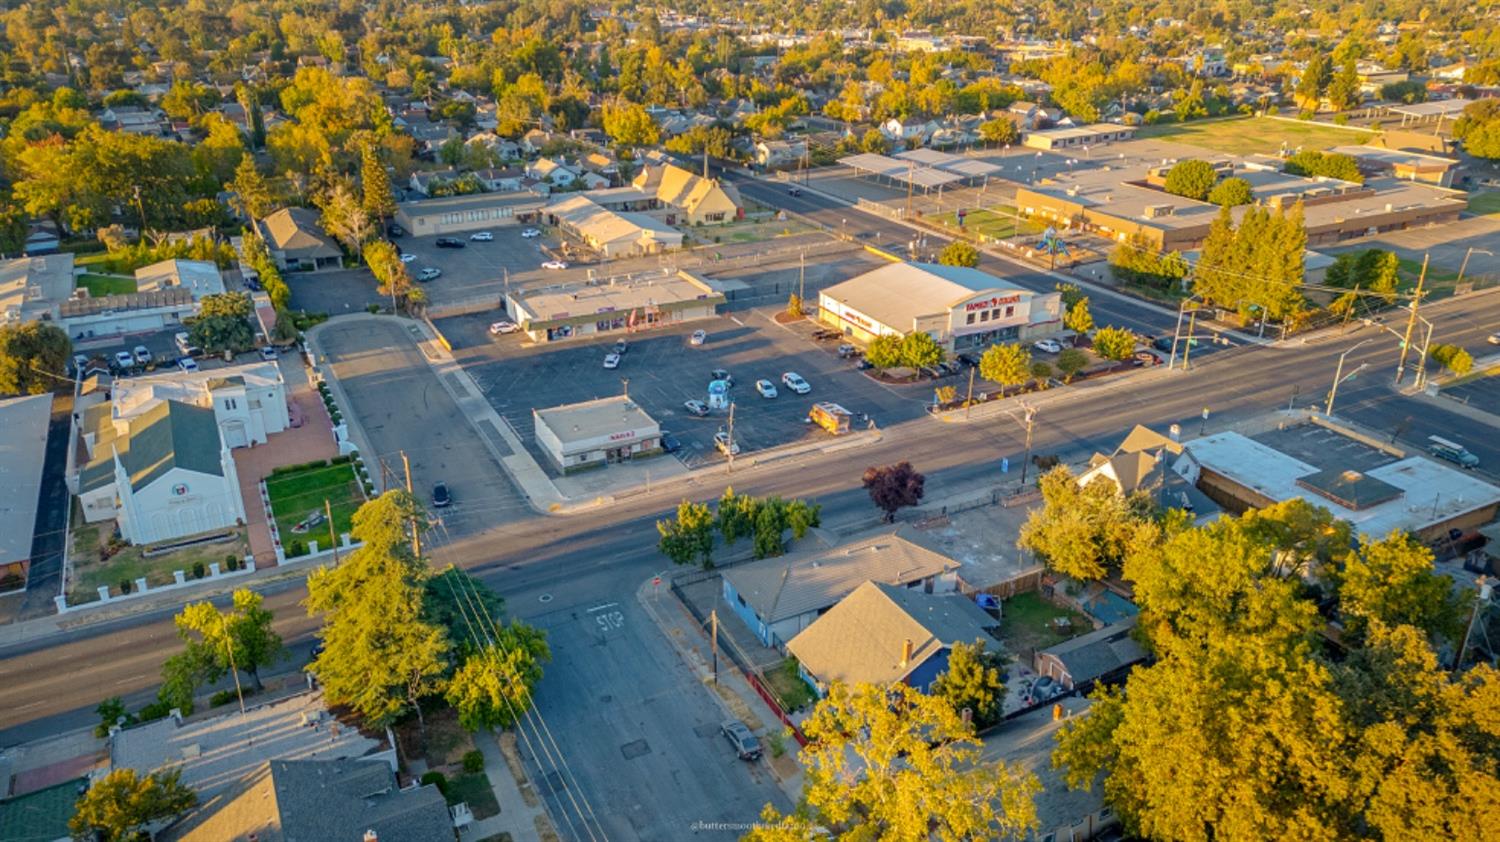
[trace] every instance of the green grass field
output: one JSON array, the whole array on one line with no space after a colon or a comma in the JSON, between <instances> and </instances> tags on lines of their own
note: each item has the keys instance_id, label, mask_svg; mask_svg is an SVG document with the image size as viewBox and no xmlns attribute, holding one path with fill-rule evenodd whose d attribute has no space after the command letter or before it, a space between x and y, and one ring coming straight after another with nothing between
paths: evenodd
<instances>
[{"instance_id":1,"label":"green grass field","mask_svg":"<svg viewBox=\"0 0 1500 842\"><path fill-rule=\"evenodd\" d=\"M349 531L353 514L364 501L352 465L345 463L336 465L308 469L267 477L265 481L275 522L284 548L289 550L294 541L317 541L321 547L328 547L330 539L328 525L324 522L303 533L294 532L292 528L315 511L322 512L326 498L332 508L335 534Z\"/></svg>"},{"instance_id":2,"label":"green grass field","mask_svg":"<svg viewBox=\"0 0 1500 842\"><path fill-rule=\"evenodd\" d=\"M226 556L232 554L242 558L247 554L249 545L243 529L235 530L237 536L231 540L198 545L151 558L145 556L142 547L128 546L106 560L99 559L99 548L106 535L101 534L101 524L85 524L75 508L75 525L72 531L72 572L69 584L69 602L74 605L96 600L98 586L109 586L118 596L120 582L144 577L152 587L174 582L173 572L180 569L190 576L194 563L201 563L205 568L212 563L217 562L225 569Z\"/></svg>"},{"instance_id":3,"label":"green grass field","mask_svg":"<svg viewBox=\"0 0 1500 842\"><path fill-rule=\"evenodd\" d=\"M108 295L136 293L137 289L136 279L127 277L85 273L77 277L77 286L87 288L91 297L100 297Z\"/></svg>"},{"instance_id":4,"label":"green grass field","mask_svg":"<svg viewBox=\"0 0 1500 842\"><path fill-rule=\"evenodd\" d=\"M1283 144L1289 149L1326 149L1334 146L1364 144L1374 136L1373 132L1350 128L1341 128L1312 123L1259 117L1240 117L1226 119L1195 121L1183 124L1173 123L1139 127L1136 138L1161 139L1239 155L1279 153Z\"/></svg>"},{"instance_id":5,"label":"green grass field","mask_svg":"<svg viewBox=\"0 0 1500 842\"><path fill-rule=\"evenodd\" d=\"M1041 226L1028 220L1021 220L1018 228L1015 208L1003 205L997 205L992 208L969 211L964 219L964 229L969 233L993 239L1008 239L1018 235L1038 233L1042 230ZM956 212L945 212L927 217L944 226L955 228L959 226Z\"/></svg>"},{"instance_id":6,"label":"green grass field","mask_svg":"<svg viewBox=\"0 0 1500 842\"><path fill-rule=\"evenodd\" d=\"M1472 195L1469 199L1467 208L1469 212L1482 215L1489 215L1500 214L1500 192L1485 192Z\"/></svg>"},{"instance_id":7,"label":"green grass field","mask_svg":"<svg viewBox=\"0 0 1500 842\"><path fill-rule=\"evenodd\" d=\"M1035 592L1028 592L1003 600L1001 636L1008 652L1019 652L1025 649L1043 649L1093 630L1092 624L1085 615L1051 604ZM1055 618L1066 618L1070 622L1062 628L1053 624Z\"/></svg>"}]
</instances>

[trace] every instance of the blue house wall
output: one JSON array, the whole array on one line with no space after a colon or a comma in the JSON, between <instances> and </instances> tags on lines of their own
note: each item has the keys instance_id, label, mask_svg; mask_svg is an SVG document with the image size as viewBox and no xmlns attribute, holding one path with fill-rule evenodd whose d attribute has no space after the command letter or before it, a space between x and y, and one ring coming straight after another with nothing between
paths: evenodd
<instances>
[{"instance_id":1,"label":"blue house wall","mask_svg":"<svg viewBox=\"0 0 1500 842\"><path fill-rule=\"evenodd\" d=\"M755 613L753 609L741 598L727 577L721 577L724 601L740 618L764 645L771 646L770 631Z\"/></svg>"},{"instance_id":2,"label":"blue house wall","mask_svg":"<svg viewBox=\"0 0 1500 842\"><path fill-rule=\"evenodd\" d=\"M920 664L908 674L905 683L910 686L925 693L930 691L930 686L937 677L947 669L949 657L949 649L944 647Z\"/></svg>"}]
</instances>

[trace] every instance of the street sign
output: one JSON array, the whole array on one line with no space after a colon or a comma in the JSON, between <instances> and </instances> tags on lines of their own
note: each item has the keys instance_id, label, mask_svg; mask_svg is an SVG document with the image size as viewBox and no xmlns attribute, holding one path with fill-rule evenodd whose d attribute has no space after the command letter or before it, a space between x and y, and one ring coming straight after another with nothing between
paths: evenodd
<instances>
[{"instance_id":1,"label":"street sign","mask_svg":"<svg viewBox=\"0 0 1500 842\"><path fill-rule=\"evenodd\" d=\"M659 586L661 583L661 576L654 576L652 581L653 586Z\"/></svg>"}]
</instances>

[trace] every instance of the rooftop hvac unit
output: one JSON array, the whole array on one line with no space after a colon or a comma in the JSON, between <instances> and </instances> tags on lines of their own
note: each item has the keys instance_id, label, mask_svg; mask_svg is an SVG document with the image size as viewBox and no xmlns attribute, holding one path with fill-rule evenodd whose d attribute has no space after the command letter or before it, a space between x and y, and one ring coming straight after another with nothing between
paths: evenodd
<instances>
[{"instance_id":1,"label":"rooftop hvac unit","mask_svg":"<svg viewBox=\"0 0 1500 842\"><path fill-rule=\"evenodd\" d=\"M1173 215L1174 207L1169 204L1164 204L1160 205L1152 205L1145 207L1144 212L1145 218L1150 219L1165 217Z\"/></svg>"}]
</instances>

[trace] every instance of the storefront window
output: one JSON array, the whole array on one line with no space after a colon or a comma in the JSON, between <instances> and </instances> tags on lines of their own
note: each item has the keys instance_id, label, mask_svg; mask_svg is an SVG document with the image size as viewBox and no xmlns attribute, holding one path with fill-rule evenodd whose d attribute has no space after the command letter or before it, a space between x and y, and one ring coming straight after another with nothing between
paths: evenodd
<instances>
[{"instance_id":1,"label":"storefront window","mask_svg":"<svg viewBox=\"0 0 1500 842\"><path fill-rule=\"evenodd\" d=\"M972 312L967 314L965 323L971 325L975 323L976 319L976 314Z\"/></svg>"},{"instance_id":2,"label":"storefront window","mask_svg":"<svg viewBox=\"0 0 1500 842\"><path fill-rule=\"evenodd\" d=\"M986 310L981 312L980 322L988 322L990 319L991 311Z\"/></svg>"},{"instance_id":3,"label":"storefront window","mask_svg":"<svg viewBox=\"0 0 1500 842\"><path fill-rule=\"evenodd\" d=\"M1014 314L1014 305L1008 305L1005 309L1005 317L1008 318L1012 317Z\"/></svg>"}]
</instances>

